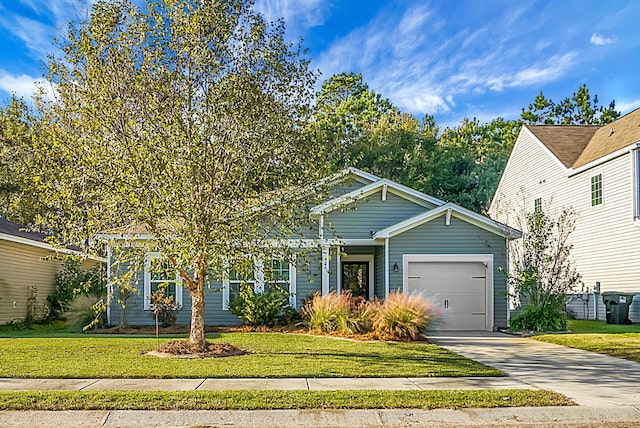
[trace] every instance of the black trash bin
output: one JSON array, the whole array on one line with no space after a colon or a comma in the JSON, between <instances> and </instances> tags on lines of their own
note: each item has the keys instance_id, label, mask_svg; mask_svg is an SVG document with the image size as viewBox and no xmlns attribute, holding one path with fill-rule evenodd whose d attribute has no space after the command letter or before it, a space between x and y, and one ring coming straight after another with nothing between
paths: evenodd
<instances>
[{"instance_id":1,"label":"black trash bin","mask_svg":"<svg viewBox=\"0 0 640 428\"><path fill-rule=\"evenodd\" d=\"M602 294L605 306L606 306L606 324L632 324L628 317L629 309L633 299L634 294L615 292L606 292Z\"/></svg>"}]
</instances>

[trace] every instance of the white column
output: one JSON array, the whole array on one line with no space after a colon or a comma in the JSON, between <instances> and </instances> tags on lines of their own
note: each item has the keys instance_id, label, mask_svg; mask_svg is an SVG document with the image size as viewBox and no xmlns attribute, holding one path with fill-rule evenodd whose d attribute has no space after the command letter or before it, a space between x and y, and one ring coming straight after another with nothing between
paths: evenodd
<instances>
[{"instance_id":1,"label":"white column","mask_svg":"<svg viewBox=\"0 0 640 428\"><path fill-rule=\"evenodd\" d=\"M340 253L340 249L338 249L336 256L337 276L337 282L336 291L339 295L342 291L342 277L341 266Z\"/></svg>"},{"instance_id":2,"label":"white column","mask_svg":"<svg viewBox=\"0 0 640 428\"><path fill-rule=\"evenodd\" d=\"M107 243L107 259L106 282L107 304L106 310L107 325L111 325L111 302L113 298L113 288L110 280L111 274L111 246Z\"/></svg>"},{"instance_id":3,"label":"white column","mask_svg":"<svg viewBox=\"0 0 640 428\"><path fill-rule=\"evenodd\" d=\"M329 245L324 244L322 248L322 268L321 283L322 295L324 296L329 294L329 281L330 277L329 272Z\"/></svg>"},{"instance_id":4,"label":"white column","mask_svg":"<svg viewBox=\"0 0 640 428\"><path fill-rule=\"evenodd\" d=\"M385 271L384 269L385 275L385 300L389 295L390 287L389 266L390 262L389 257L389 238L385 238L384 245L385 257L384 255Z\"/></svg>"}]
</instances>

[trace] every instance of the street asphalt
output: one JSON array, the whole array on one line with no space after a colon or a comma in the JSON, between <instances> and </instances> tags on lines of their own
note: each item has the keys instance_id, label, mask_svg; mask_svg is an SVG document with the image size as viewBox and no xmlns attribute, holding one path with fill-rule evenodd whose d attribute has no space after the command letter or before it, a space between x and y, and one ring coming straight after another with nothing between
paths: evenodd
<instances>
[{"instance_id":1,"label":"street asphalt","mask_svg":"<svg viewBox=\"0 0 640 428\"><path fill-rule=\"evenodd\" d=\"M443 332L429 335L430 341L472 359L504 371L508 377L496 378L414 378L372 379L317 378L298 379L0 379L0 390L199 390L264 389L339 390L391 389L408 390L441 389L498 389L511 388L553 390L570 398L578 406L566 407L477 409L401 410L388 409L368 410L288 410L240 411L0 411L0 427L293 427L575 427L640 427L640 364L615 358L499 333L467 332Z\"/></svg>"}]
</instances>

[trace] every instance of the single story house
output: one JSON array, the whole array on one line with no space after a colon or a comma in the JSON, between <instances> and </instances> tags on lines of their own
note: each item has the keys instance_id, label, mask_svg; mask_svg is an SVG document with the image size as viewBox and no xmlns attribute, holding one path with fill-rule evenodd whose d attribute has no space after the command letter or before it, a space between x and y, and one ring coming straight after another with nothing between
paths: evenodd
<instances>
[{"instance_id":1,"label":"single story house","mask_svg":"<svg viewBox=\"0 0 640 428\"><path fill-rule=\"evenodd\" d=\"M74 250L55 248L45 242L45 234L26 231L24 227L0 217L0 324L5 324L15 320L25 320L29 310L37 312L45 311L46 297L55 290L55 280L65 255L77 253ZM83 263L83 267L88 270L97 260L88 260ZM42 314L35 313L36 318Z\"/></svg>"},{"instance_id":2,"label":"single story house","mask_svg":"<svg viewBox=\"0 0 640 428\"><path fill-rule=\"evenodd\" d=\"M332 178L332 197L310 209L309 216L314 232L314 238L305 240L310 252L301 260L294 263L272 260L256 263L254 274L243 276L235 272L229 272L228 279L222 282L210 281L205 300L205 317L207 325L231 325L240 323L228 310L228 303L235 295L241 282L253 285L257 291L265 289L265 270L269 270L271 280L289 289L292 306L299 309L304 298L315 292L323 294L347 290L366 299L383 299L396 289L406 293L421 293L444 312L438 328L446 330L478 330L491 331L508 326L507 280L502 268L508 268L508 241L520 237L519 232L484 216L396 183L353 168L349 168ZM128 298L126 313L128 324L145 325L154 324L149 296L159 282L166 282L168 278L160 278L148 270L151 263L161 258L160 254L148 253L145 268L136 273L137 292ZM183 307L178 316L177 323L188 324L190 319L190 297L176 280L168 290ZM114 286L108 316L110 325L122 323L123 312ZM126 234L126 228L103 238L112 238ZM108 261L110 273L112 261L110 256Z\"/></svg>"}]
</instances>

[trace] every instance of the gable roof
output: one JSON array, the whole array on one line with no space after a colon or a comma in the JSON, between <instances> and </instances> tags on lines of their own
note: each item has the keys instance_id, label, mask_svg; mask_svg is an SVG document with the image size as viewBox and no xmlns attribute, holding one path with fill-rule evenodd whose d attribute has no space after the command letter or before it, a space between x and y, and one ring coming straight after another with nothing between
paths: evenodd
<instances>
[{"instance_id":1,"label":"gable roof","mask_svg":"<svg viewBox=\"0 0 640 428\"><path fill-rule=\"evenodd\" d=\"M571 168L587 146L591 138L599 128L598 126L588 125L523 125L566 167Z\"/></svg>"},{"instance_id":2,"label":"gable roof","mask_svg":"<svg viewBox=\"0 0 640 428\"><path fill-rule=\"evenodd\" d=\"M640 107L608 125L603 126L598 129L581 155L574 164L572 168L578 168L607 155L629 146L640 141Z\"/></svg>"},{"instance_id":3,"label":"gable roof","mask_svg":"<svg viewBox=\"0 0 640 428\"><path fill-rule=\"evenodd\" d=\"M388 227L377 232L373 236L374 239L390 238L405 232L418 226L438 218L443 215L450 215L500 236L511 239L516 239L521 237L521 232L489 218L464 208L452 203L447 203L438 207Z\"/></svg>"},{"instance_id":4,"label":"gable roof","mask_svg":"<svg viewBox=\"0 0 640 428\"><path fill-rule=\"evenodd\" d=\"M430 204L438 206L445 204L445 202L441 200L392 181L387 179L380 179L360 188L325 202L310 209L310 217L316 217L331 211L337 208L356 201L382 190L386 189L397 195L422 205L426 205Z\"/></svg>"},{"instance_id":5,"label":"gable roof","mask_svg":"<svg viewBox=\"0 0 640 428\"><path fill-rule=\"evenodd\" d=\"M46 242L45 239L47 235L37 232L28 231L25 226L14 223L3 218L0 218L0 240L7 241L43 249L59 253L70 254L80 254L80 248L76 247L61 248L55 247ZM91 256L90 259L101 261L105 261L101 258Z\"/></svg>"},{"instance_id":6,"label":"gable roof","mask_svg":"<svg viewBox=\"0 0 640 428\"><path fill-rule=\"evenodd\" d=\"M523 125L568 169L576 169L630 146L640 141L640 107L613 122L604 126L584 125Z\"/></svg>"}]
</instances>

